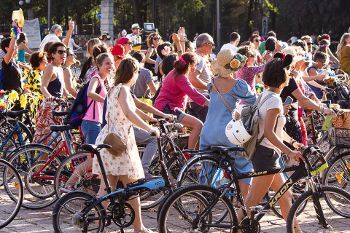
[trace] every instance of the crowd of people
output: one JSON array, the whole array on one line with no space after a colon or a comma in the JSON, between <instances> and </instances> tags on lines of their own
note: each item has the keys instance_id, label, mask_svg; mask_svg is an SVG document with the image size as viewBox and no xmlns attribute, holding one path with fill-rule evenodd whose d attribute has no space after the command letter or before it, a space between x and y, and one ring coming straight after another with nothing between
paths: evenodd
<instances>
[{"instance_id":1,"label":"crowd of people","mask_svg":"<svg viewBox=\"0 0 350 233\"><path fill-rule=\"evenodd\" d=\"M325 81L337 72L345 72L350 74L350 33L344 33L334 54L329 47L331 39L327 33L313 39L307 35L284 42L279 40L275 32L270 31L265 39L255 31L247 41L242 42L239 33L233 31L230 36L230 42L222 46L217 55L214 54L215 44L212 36L207 33L198 34L193 42L186 35L186 30L182 27L169 38L164 38L157 32L149 33L146 40L147 50L134 49L142 42L139 24L132 24L130 35L125 32L114 42L108 33L104 33L98 38L91 38L86 45L87 60L82 64L79 77L74 77L70 67L78 62L72 48L76 46L72 40L74 23L70 21L68 31L63 39L61 25L53 25L49 33L42 41L38 51L33 51L28 48L28 39L24 33L13 33L11 37L2 39L0 55L1 82L3 90L8 91L16 90L19 94L34 93L42 98L35 111L36 127L34 141L49 133L50 125L54 124L52 113L55 99L65 97L75 98L79 90L77 83L89 83L87 94L88 108L81 125L81 130L86 144L101 144L109 132L117 132L127 139L127 151L116 159L106 150L102 150L101 154L109 181L114 188L118 180L125 184L144 177L153 178L148 172L149 163L157 151L157 142L154 136L159 137L159 130L150 124L156 122L157 117L177 120L189 130L188 149L208 149L211 145L236 146L225 133L225 127L232 119L232 111L241 109L243 105L254 105L258 98L261 102L261 118L259 124L259 146L250 161L242 156L234 155L236 168L240 172L271 169L279 166L278 160L283 152L290 160L298 160L302 155L295 149L307 144L307 135L302 115L306 109L320 111L326 114L332 114L331 110L321 103L327 89ZM246 199L247 206L257 205L270 187L277 191L284 182L283 174L278 174L242 180L240 185ZM139 197L129 201L136 212L134 227L136 232L153 232L142 225ZM281 209L285 220L291 205L291 193L287 192L281 201ZM92 167L94 173L99 174L100 169L96 160L86 160L86 166ZM139 156L137 144L146 144L142 159ZM101 185L98 195L103 195L106 189ZM75 181L70 179L66 185L68 190ZM288 98L292 98L292 103L287 105L282 104ZM27 64L25 54L31 55ZM12 26L16 31L16 22ZM104 120L104 105L106 111ZM14 109L21 108L16 105Z\"/></svg>"}]
</instances>

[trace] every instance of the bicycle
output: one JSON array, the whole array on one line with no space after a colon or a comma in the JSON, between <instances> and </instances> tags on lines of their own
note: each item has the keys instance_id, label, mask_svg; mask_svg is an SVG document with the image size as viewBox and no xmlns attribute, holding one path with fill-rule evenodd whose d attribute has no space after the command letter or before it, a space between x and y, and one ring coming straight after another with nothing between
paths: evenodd
<instances>
[{"instance_id":1,"label":"bicycle","mask_svg":"<svg viewBox=\"0 0 350 233\"><path fill-rule=\"evenodd\" d=\"M162 206L159 216L159 232L212 232L225 229L236 233L239 229L243 232L260 232L260 227L259 220L263 217L267 210L276 204L283 194L299 180L304 178L309 189L298 198L293 204L288 216L287 225L287 232L294 232L294 220L299 209L303 208L300 214L300 219L305 218L310 222L317 222L325 229L329 227L329 220L337 220L342 221L340 225L333 226L340 230L344 230L344 225L348 220L344 219L339 220L339 216L346 217L348 210L343 211L342 208L350 205L350 194L343 190L332 186L322 186L315 181L315 175L327 168L327 163L321 151L314 147L310 147L304 150L302 154L305 162L301 162L296 166L288 167L282 170L277 169L238 174L235 170L230 171L233 175L234 179L227 184L216 189L205 185L192 185L180 188L171 194ZM250 216L247 216L247 211L237 182L241 179L280 173L280 172L295 171L269 202L262 206L252 207ZM241 207L245 218L239 223L238 220L235 207ZM223 153L227 153L237 148L215 147L214 149ZM231 196L232 186L234 186L236 191L234 204L229 198ZM313 206L312 210L305 215L309 207L304 208L305 203ZM332 219L326 218L325 214L331 215ZM326 207L330 207L329 211L322 211ZM300 223L300 227L304 230L305 225ZM222 212L227 212L226 216L223 216ZM313 228L312 232L319 232ZM172 216L176 221L172 222ZM186 227L180 224L188 224ZM349 225L345 224L347 230ZM316 213L316 217L311 215Z\"/></svg>"},{"instance_id":2,"label":"bicycle","mask_svg":"<svg viewBox=\"0 0 350 233\"><path fill-rule=\"evenodd\" d=\"M1 208L0 229L5 227L12 222L12 221L17 215L22 205L23 197L23 184L20 176L16 170L11 164L4 160L0 158L0 192ZM10 196L9 191L11 194Z\"/></svg>"},{"instance_id":3,"label":"bicycle","mask_svg":"<svg viewBox=\"0 0 350 233\"><path fill-rule=\"evenodd\" d=\"M56 172L54 183L55 191L58 198L62 197L64 193L71 191L76 191L78 190L83 191L95 196L99 189L100 183L100 179L96 176L92 174L92 167L86 165L85 161L89 159L92 160L92 153L85 151L80 151L72 155L61 163ZM163 119L159 119L158 121L161 134L161 146L163 154L162 159L158 153L150 163L149 172L155 176L159 176L162 175L160 165L162 161L166 164L167 170L169 171L172 181L174 182L180 169L185 163L185 159L180 150L174 141L174 139L178 137L177 129L183 126L173 122L170 123ZM168 191L152 190L152 192L144 191L140 194L141 204L142 210L153 208L157 206L161 202ZM71 176L77 177L74 185L70 187L70 190L66 190L67 182ZM78 172L74 171L78 168Z\"/></svg>"},{"instance_id":4,"label":"bicycle","mask_svg":"<svg viewBox=\"0 0 350 233\"><path fill-rule=\"evenodd\" d=\"M141 179L135 182L127 184L127 187L122 187L118 186L115 191L112 191L108 182L102 159L99 152L101 149L110 148L110 146L105 144L97 145L83 145L82 149L96 156L102 173L102 181L105 182L107 194L101 197L97 198L90 194L79 191L74 191L67 194L60 198L53 210L53 225L55 232L65 232L76 228L84 232L102 232L107 224L113 221L116 225L120 227L122 233L123 229L130 226L133 222L135 217L135 212L127 202L127 201L145 190L160 190L164 189L169 190L171 187L170 180L165 163L164 162L160 139L157 139L158 144L162 176L167 178L155 178L147 181L146 179ZM103 201L109 201L108 208L104 209L102 205ZM76 200L81 203L76 204ZM77 206L77 210L73 208Z\"/></svg>"}]
</instances>

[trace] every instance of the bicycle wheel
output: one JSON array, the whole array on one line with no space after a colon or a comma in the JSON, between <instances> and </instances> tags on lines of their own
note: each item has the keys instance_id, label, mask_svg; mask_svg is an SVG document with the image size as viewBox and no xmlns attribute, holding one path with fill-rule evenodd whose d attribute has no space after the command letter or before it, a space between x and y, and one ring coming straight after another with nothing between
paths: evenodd
<instances>
[{"instance_id":1,"label":"bicycle wheel","mask_svg":"<svg viewBox=\"0 0 350 233\"><path fill-rule=\"evenodd\" d=\"M50 205L56 201L56 196L54 192L53 182L54 178L55 172L59 164L59 160L55 159L47 166L45 168L42 172L38 173L35 172L43 166L43 162L36 162L40 156L49 156L54 151L50 148L42 145L29 145L24 148L18 151L11 156L10 163L16 168L25 184L24 187L24 192L23 207L30 209L40 209L46 207Z\"/></svg>"},{"instance_id":2,"label":"bicycle wheel","mask_svg":"<svg viewBox=\"0 0 350 233\"><path fill-rule=\"evenodd\" d=\"M104 209L101 204L92 205L92 201L94 197L86 193L76 191L63 196L55 205L53 211L53 227L55 232L57 233L61 232L65 233L86 232L103 232L105 221L106 213ZM85 209L89 209L89 212L85 215L81 214Z\"/></svg>"},{"instance_id":3,"label":"bicycle wheel","mask_svg":"<svg viewBox=\"0 0 350 233\"><path fill-rule=\"evenodd\" d=\"M0 160L0 183L1 181L0 190L0 201L1 205L0 216L1 216L0 221L0 229L5 227L12 222L12 221L17 215L21 207L23 200L23 184L20 176L14 167L9 163L4 160Z\"/></svg>"},{"instance_id":4,"label":"bicycle wheel","mask_svg":"<svg viewBox=\"0 0 350 233\"><path fill-rule=\"evenodd\" d=\"M168 194L168 190L153 190L149 191L144 191L140 193L141 207L142 210L145 210L156 207L159 203L161 203L165 196ZM171 183L172 183L174 187L176 183L176 178L182 165L179 163L181 162L174 157L169 160L167 165L166 165ZM153 170L151 174L156 175L161 175L159 170L157 171Z\"/></svg>"},{"instance_id":5,"label":"bicycle wheel","mask_svg":"<svg viewBox=\"0 0 350 233\"><path fill-rule=\"evenodd\" d=\"M187 162L186 166L182 168L178 177L177 182L177 187L180 187L195 184L204 184L208 185L212 187L218 187L224 184L227 184L230 180L229 171L221 165L220 161L217 157L210 155L199 155L201 156L196 156L191 159Z\"/></svg>"},{"instance_id":6,"label":"bicycle wheel","mask_svg":"<svg viewBox=\"0 0 350 233\"><path fill-rule=\"evenodd\" d=\"M347 232L349 229L349 220L341 215L349 213L350 207L350 194L343 190L332 186L321 186L317 192L308 191L300 196L293 204L288 216L287 223L287 232L289 233L300 232L300 230L305 233L310 232ZM303 206L306 201L307 203L305 208L297 218L296 214L299 208ZM330 205L337 209L337 213L333 211ZM303 220L296 225L297 219L298 219ZM298 225L300 229L296 228Z\"/></svg>"},{"instance_id":7,"label":"bicycle wheel","mask_svg":"<svg viewBox=\"0 0 350 233\"><path fill-rule=\"evenodd\" d=\"M323 177L323 184L327 185L331 185L337 187L338 187L347 191L350 192L350 156L349 154L345 154L335 159L331 165L326 171Z\"/></svg>"},{"instance_id":8,"label":"bicycle wheel","mask_svg":"<svg viewBox=\"0 0 350 233\"><path fill-rule=\"evenodd\" d=\"M70 191L79 191L86 192L92 195L92 196L96 196L99 189L100 183L100 179L96 176L92 174L92 159L90 153L86 152L78 152L71 156L62 162L58 168L56 172L54 182L55 192L58 198Z\"/></svg>"},{"instance_id":9,"label":"bicycle wheel","mask_svg":"<svg viewBox=\"0 0 350 233\"><path fill-rule=\"evenodd\" d=\"M208 186L202 185L191 185L179 189L170 195L164 203L160 211L158 222L158 228L160 233L171 232L222 232L226 230L225 232L234 232L234 230L237 226L237 217L231 201L225 196L220 196L221 193L217 190ZM222 217L221 212L228 212L224 220L218 221L216 220ZM208 214L201 216L204 212Z\"/></svg>"}]
</instances>

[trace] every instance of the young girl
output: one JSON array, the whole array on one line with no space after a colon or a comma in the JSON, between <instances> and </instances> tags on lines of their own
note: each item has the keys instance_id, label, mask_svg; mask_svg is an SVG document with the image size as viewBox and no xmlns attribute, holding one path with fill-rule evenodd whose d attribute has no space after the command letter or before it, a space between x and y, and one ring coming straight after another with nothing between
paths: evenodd
<instances>
[{"instance_id":1,"label":"young girl","mask_svg":"<svg viewBox=\"0 0 350 233\"><path fill-rule=\"evenodd\" d=\"M109 182L113 191L115 188L118 180L122 182L124 186L128 183L133 182L144 177L144 173L135 140L134 131L132 126L135 125L158 137L159 137L159 133L158 129L147 125L136 113L137 109L133 101L132 96L130 91L130 87L135 84L138 75L139 65L135 59L131 58L126 58L121 63L116 72L115 82L115 86L110 90L108 98L106 117L107 123L103 128L96 140L96 144L101 144L109 133L117 133L122 135L127 141L127 147L126 151L116 158L106 150L101 150L101 155ZM136 217L134 223L134 233L151 233L152 231L144 227L141 217L141 209L139 197L130 199L129 203L135 211ZM100 168L96 156L93 161L93 173L98 174L100 173ZM104 185L101 185L97 196L101 196L105 193L105 189Z\"/></svg>"}]
</instances>

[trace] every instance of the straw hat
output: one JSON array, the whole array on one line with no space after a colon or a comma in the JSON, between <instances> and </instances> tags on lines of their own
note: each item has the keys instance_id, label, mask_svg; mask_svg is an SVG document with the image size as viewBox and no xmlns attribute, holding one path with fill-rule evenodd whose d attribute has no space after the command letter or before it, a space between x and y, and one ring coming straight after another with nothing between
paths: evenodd
<instances>
[{"instance_id":1,"label":"straw hat","mask_svg":"<svg viewBox=\"0 0 350 233\"><path fill-rule=\"evenodd\" d=\"M247 59L245 56L238 53L235 54L231 49L224 49L219 52L215 61L213 61L211 66L212 70L215 75L223 76L224 77L229 75L241 68L245 63Z\"/></svg>"}]
</instances>

